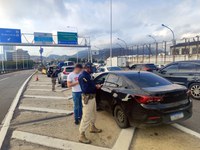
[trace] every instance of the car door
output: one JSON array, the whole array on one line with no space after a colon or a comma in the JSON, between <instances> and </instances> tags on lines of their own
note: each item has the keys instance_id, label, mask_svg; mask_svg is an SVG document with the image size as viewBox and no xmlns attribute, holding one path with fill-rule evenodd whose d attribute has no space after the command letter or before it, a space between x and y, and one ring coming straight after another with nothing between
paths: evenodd
<instances>
[{"instance_id":1,"label":"car door","mask_svg":"<svg viewBox=\"0 0 200 150\"><path fill-rule=\"evenodd\" d=\"M94 79L95 84L99 84L103 85L108 74L109 73L103 73L101 74ZM96 99L97 105L100 105L101 100L103 97L104 96L102 90L101 89L97 89L96 94Z\"/></svg>"},{"instance_id":2,"label":"car door","mask_svg":"<svg viewBox=\"0 0 200 150\"><path fill-rule=\"evenodd\" d=\"M101 101L100 103L103 108L107 110L112 110L112 108L111 104L113 101L113 90L117 90L115 89L118 88L118 84L117 83L119 79L119 76L114 74L108 74L108 75L101 89Z\"/></svg>"},{"instance_id":3,"label":"car door","mask_svg":"<svg viewBox=\"0 0 200 150\"><path fill-rule=\"evenodd\" d=\"M191 62L180 62L179 65L179 74L178 72L179 78L179 84L186 85L186 86L191 82L195 81L196 79L196 72L197 74L196 70L196 66L195 63Z\"/></svg>"},{"instance_id":4,"label":"car door","mask_svg":"<svg viewBox=\"0 0 200 150\"><path fill-rule=\"evenodd\" d=\"M180 81L179 76L178 71L179 73L178 63L174 63L172 64L171 64L165 67L159 71L159 75L165 78L166 78L171 81L175 83L181 82Z\"/></svg>"}]
</instances>

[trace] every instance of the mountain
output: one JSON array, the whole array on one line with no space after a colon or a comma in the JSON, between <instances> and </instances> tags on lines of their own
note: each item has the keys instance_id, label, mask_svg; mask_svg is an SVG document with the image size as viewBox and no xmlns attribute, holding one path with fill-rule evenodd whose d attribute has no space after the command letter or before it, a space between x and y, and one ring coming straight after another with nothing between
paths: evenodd
<instances>
[{"instance_id":1,"label":"mountain","mask_svg":"<svg viewBox=\"0 0 200 150\"><path fill-rule=\"evenodd\" d=\"M112 51L112 55L113 57L127 55L137 55L137 50L127 50L123 48L113 48ZM52 54L47 57L48 58L44 57L43 56L43 60L49 61L56 60L61 61L65 61L69 59L67 58L77 58L77 54L71 55L72 56L65 55L59 56L61 55ZM106 48L108 49L105 49L99 50L98 54L93 56L94 59L103 59L103 60L107 59L110 55L110 49ZM78 52L78 58L85 59L89 58L88 57L88 50L83 50ZM143 55L144 52L144 55L149 55L149 51L146 47L146 50L145 48L143 53L143 49L139 49L138 54L139 55ZM39 61L40 60L40 56L31 56L31 59L35 61ZM155 49L152 49L150 53L151 55L155 55ZM159 53L163 52L163 51L159 49L158 52ZM93 49L92 51L94 52Z\"/></svg>"}]
</instances>

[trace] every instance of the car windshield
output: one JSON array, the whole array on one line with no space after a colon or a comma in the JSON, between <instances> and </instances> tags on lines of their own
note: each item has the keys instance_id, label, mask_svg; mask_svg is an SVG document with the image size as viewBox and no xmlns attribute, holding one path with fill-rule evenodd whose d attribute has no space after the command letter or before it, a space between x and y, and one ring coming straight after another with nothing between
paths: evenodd
<instances>
[{"instance_id":1,"label":"car windshield","mask_svg":"<svg viewBox=\"0 0 200 150\"><path fill-rule=\"evenodd\" d=\"M126 74L125 76L133 82L138 86L142 88L152 87L163 86L172 84L171 82L157 75L149 73L136 73L132 74Z\"/></svg>"},{"instance_id":2,"label":"car windshield","mask_svg":"<svg viewBox=\"0 0 200 150\"><path fill-rule=\"evenodd\" d=\"M146 64L146 68L147 67L151 69L157 69L157 67L153 64Z\"/></svg>"},{"instance_id":3,"label":"car windshield","mask_svg":"<svg viewBox=\"0 0 200 150\"><path fill-rule=\"evenodd\" d=\"M65 69L67 73L68 72L73 72L74 68L75 67L69 67Z\"/></svg>"},{"instance_id":4,"label":"car windshield","mask_svg":"<svg viewBox=\"0 0 200 150\"><path fill-rule=\"evenodd\" d=\"M121 68L117 67L107 67L108 71L118 71L123 70Z\"/></svg>"}]
</instances>

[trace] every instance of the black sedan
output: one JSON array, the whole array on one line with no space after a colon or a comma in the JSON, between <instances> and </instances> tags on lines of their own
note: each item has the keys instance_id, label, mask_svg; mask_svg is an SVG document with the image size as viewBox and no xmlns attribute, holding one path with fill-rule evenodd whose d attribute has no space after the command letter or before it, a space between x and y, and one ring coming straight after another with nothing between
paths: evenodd
<instances>
[{"instance_id":1,"label":"black sedan","mask_svg":"<svg viewBox=\"0 0 200 150\"><path fill-rule=\"evenodd\" d=\"M149 72L145 72L141 71L137 72L129 71L131 72L112 72L104 73L98 76L94 79L97 84L103 84L102 88L97 91L96 100L97 98L97 105L102 109L110 111L113 115L119 127L124 128L128 127L129 125L134 126L146 125L150 125L169 124L185 120L192 116L192 101L188 97L188 91L186 87L176 84L174 84L167 80L155 74Z\"/></svg>"}]
</instances>

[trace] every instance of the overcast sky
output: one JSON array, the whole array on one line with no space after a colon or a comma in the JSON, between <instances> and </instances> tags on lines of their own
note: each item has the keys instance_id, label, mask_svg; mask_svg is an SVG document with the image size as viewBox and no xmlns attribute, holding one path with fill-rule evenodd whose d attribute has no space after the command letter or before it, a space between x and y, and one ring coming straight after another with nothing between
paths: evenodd
<instances>
[{"instance_id":1,"label":"overcast sky","mask_svg":"<svg viewBox=\"0 0 200 150\"><path fill-rule=\"evenodd\" d=\"M0 28L17 28L21 29L22 33L45 32L51 32L55 34L58 31L67 31L72 30L66 27L68 26L78 28L78 34L84 36L91 36L91 44L99 47L103 47L109 43L109 0L0 0ZM163 0L113 0L113 42L114 46L117 42L117 36L124 40L129 44L143 43L148 42L154 42L146 36L151 33L158 41L171 40L172 34L165 28L161 27L162 22L163 23L171 27L175 32L176 38L190 37L198 35L200 32L200 0L169 0L171 1ZM50 48L45 50L45 55L52 54L72 54L76 52L76 49L58 48L54 49ZM30 54L38 54L38 50L34 48L25 48L28 49Z\"/></svg>"}]
</instances>

